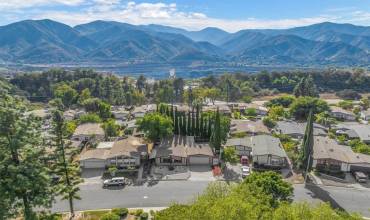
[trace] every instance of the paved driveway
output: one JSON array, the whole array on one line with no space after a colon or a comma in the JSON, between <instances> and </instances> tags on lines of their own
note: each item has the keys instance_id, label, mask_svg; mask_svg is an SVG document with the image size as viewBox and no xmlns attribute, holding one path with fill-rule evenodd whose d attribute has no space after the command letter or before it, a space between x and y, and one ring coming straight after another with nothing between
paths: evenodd
<instances>
[{"instance_id":1,"label":"paved driveway","mask_svg":"<svg viewBox=\"0 0 370 220\"><path fill-rule=\"evenodd\" d=\"M84 181L82 184L82 185L97 184L101 184L102 182L102 176L104 172L104 169L82 169L81 177L82 177Z\"/></svg>"},{"instance_id":2,"label":"paved driveway","mask_svg":"<svg viewBox=\"0 0 370 220\"><path fill-rule=\"evenodd\" d=\"M189 167L190 175L189 181L212 181L216 180L213 175L212 169L210 166L204 165L193 165Z\"/></svg>"}]
</instances>

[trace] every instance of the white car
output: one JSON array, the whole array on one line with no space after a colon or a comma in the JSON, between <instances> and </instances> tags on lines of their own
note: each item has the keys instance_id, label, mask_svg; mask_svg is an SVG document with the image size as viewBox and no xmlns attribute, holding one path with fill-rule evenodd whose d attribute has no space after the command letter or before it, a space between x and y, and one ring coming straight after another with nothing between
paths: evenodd
<instances>
[{"instance_id":1,"label":"white car","mask_svg":"<svg viewBox=\"0 0 370 220\"><path fill-rule=\"evenodd\" d=\"M108 179L103 181L103 187L114 186L121 186L125 185L125 178L123 177L114 177L116 178Z\"/></svg>"},{"instance_id":2,"label":"white car","mask_svg":"<svg viewBox=\"0 0 370 220\"><path fill-rule=\"evenodd\" d=\"M250 175L250 167L248 166L243 166L241 167L242 173L242 178L244 178Z\"/></svg>"}]
</instances>

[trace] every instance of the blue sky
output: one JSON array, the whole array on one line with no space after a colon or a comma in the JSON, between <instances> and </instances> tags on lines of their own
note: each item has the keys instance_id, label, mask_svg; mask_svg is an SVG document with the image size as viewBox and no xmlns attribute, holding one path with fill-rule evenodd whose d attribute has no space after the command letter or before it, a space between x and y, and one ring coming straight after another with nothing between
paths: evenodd
<instances>
[{"instance_id":1,"label":"blue sky","mask_svg":"<svg viewBox=\"0 0 370 220\"><path fill-rule=\"evenodd\" d=\"M192 30L196 30L211 26L221 28L231 32L249 28L286 28L307 25L327 21L342 23L350 23L360 25L370 26L370 0L165 0L161 1L139 0L133 1L119 0L7 0L0 0L0 26L26 19L42 19L47 18L63 22L71 26L96 20L113 20L136 24L146 24L153 23L181 27Z\"/></svg>"}]
</instances>

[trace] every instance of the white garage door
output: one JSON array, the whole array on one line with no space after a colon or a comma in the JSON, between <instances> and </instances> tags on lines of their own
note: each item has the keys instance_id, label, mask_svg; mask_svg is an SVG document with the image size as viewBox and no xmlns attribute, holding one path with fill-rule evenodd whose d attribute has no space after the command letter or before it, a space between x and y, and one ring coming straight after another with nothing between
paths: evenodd
<instances>
[{"instance_id":1,"label":"white garage door","mask_svg":"<svg viewBox=\"0 0 370 220\"><path fill-rule=\"evenodd\" d=\"M210 163L210 158L207 156L190 156L189 159L189 164L192 165L209 165Z\"/></svg>"},{"instance_id":2,"label":"white garage door","mask_svg":"<svg viewBox=\"0 0 370 220\"><path fill-rule=\"evenodd\" d=\"M81 165L85 168L104 168L106 163L105 160L86 160L84 161L83 161Z\"/></svg>"}]
</instances>

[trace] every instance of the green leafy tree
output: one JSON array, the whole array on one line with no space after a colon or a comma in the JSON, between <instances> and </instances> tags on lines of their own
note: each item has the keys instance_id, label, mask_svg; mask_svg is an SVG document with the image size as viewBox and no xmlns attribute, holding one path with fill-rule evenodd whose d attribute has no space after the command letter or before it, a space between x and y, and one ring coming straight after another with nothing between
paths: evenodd
<instances>
[{"instance_id":1,"label":"green leafy tree","mask_svg":"<svg viewBox=\"0 0 370 220\"><path fill-rule=\"evenodd\" d=\"M78 103L81 105L87 100L91 98L92 98L91 95L91 93L89 89L87 88L86 88L82 90L81 93L78 98Z\"/></svg>"},{"instance_id":2,"label":"green leafy tree","mask_svg":"<svg viewBox=\"0 0 370 220\"><path fill-rule=\"evenodd\" d=\"M269 128L272 128L276 126L276 122L272 119L269 117L264 117L262 121L265 126Z\"/></svg>"},{"instance_id":3,"label":"green leafy tree","mask_svg":"<svg viewBox=\"0 0 370 220\"><path fill-rule=\"evenodd\" d=\"M239 160L239 158L237 154L236 153L235 149L232 147L227 147L226 149L225 147L222 153L222 159L226 162L228 162L232 164L236 164Z\"/></svg>"},{"instance_id":4,"label":"green leafy tree","mask_svg":"<svg viewBox=\"0 0 370 220\"><path fill-rule=\"evenodd\" d=\"M291 104L290 109L290 114L296 118L297 119L307 119L308 117L309 112L312 108L314 114L316 114L330 110L328 104L324 101L320 99L316 98L308 97L299 97Z\"/></svg>"},{"instance_id":5,"label":"green leafy tree","mask_svg":"<svg viewBox=\"0 0 370 220\"><path fill-rule=\"evenodd\" d=\"M108 140L109 137L115 137L119 135L119 127L121 127L117 124L116 123L114 119L110 119L105 122L104 122L102 126L104 130L106 140Z\"/></svg>"},{"instance_id":6,"label":"green leafy tree","mask_svg":"<svg viewBox=\"0 0 370 220\"><path fill-rule=\"evenodd\" d=\"M295 97L290 95L285 95L273 99L266 103L267 108L268 107L277 106L281 106L285 108L288 108L290 105L295 99Z\"/></svg>"},{"instance_id":7,"label":"green leafy tree","mask_svg":"<svg viewBox=\"0 0 370 220\"><path fill-rule=\"evenodd\" d=\"M73 201L80 198L78 194L79 190L78 184L82 182L82 180L80 177L80 169L78 163L73 161L73 155L77 153L70 147L70 143L67 138L69 137L69 133L67 129L67 124L64 120L62 112L58 110L53 112L53 128L52 132L54 136L53 140L53 146L51 146L55 148L55 154L56 162L54 166L54 171L57 175L61 177L58 183L57 188L57 194L63 197L62 199L68 200L71 216L72 219L75 214L74 209L74 205Z\"/></svg>"},{"instance_id":8,"label":"green leafy tree","mask_svg":"<svg viewBox=\"0 0 370 220\"><path fill-rule=\"evenodd\" d=\"M269 109L268 114L268 115L271 119L275 120L279 120L286 117L286 113L283 107L281 106L273 106Z\"/></svg>"},{"instance_id":9,"label":"green leafy tree","mask_svg":"<svg viewBox=\"0 0 370 220\"><path fill-rule=\"evenodd\" d=\"M243 191L245 189L261 192L266 195L271 196L270 203L273 207L277 207L280 202L291 202L293 194L293 188L291 184L283 180L282 176L272 171L269 171L260 173L254 171L249 177L245 179L241 186Z\"/></svg>"},{"instance_id":10,"label":"green leafy tree","mask_svg":"<svg viewBox=\"0 0 370 220\"><path fill-rule=\"evenodd\" d=\"M316 116L316 120L315 121L320 124L326 126L324 127L329 127L327 128L331 129L331 125L332 125L337 121L333 118L332 118L328 111L324 111L324 112L319 113L314 116Z\"/></svg>"},{"instance_id":11,"label":"green leafy tree","mask_svg":"<svg viewBox=\"0 0 370 220\"><path fill-rule=\"evenodd\" d=\"M54 89L54 97L56 98L60 98L62 101L64 105L64 106L69 107L73 104L74 104L78 95L77 91L68 85L66 84L61 84Z\"/></svg>"},{"instance_id":12,"label":"green leafy tree","mask_svg":"<svg viewBox=\"0 0 370 220\"><path fill-rule=\"evenodd\" d=\"M142 92L143 92L143 90L145 87L146 82L146 78L142 75L140 75L136 82L136 86L139 91Z\"/></svg>"},{"instance_id":13,"label":"green leafy tree","mask_svg":"<svg viewBox=\"0 0 370 220\"><path fill-rule=\"evenodd\" d=\"M87 112L97 112L99 111L99 107L101 100L98 98L89 98L85 100L82 103L83 106Z\"/></svg>"},{"instance_id":14,"label":"green leafy tree","mask_svg":"<svg viewBox=\"0 0 370 220\"><path fill-rule=\"evenodd\" d=\"M299 83L298 83L294 89L294 95L297 97L305 96L314 97L319 97L319 95L317 91L316 86L311 75L307 76L309 77L303 77Z\"/></svg>"},{"instance_id":15,"label":"green leafy tree","mask_svg":"<svg viewBox=\"0 0 370 220\"><path fill-rule=\"evenodd\" d=\"M0 98L0 192L7 192L1 195L1 200L0 205L11 208L8 210L2 210L0 213L6 211L1 215L16 215L20 207L25 220L32 220L37 218L32 208L39 207L50 207L53 194L50 185L51 181L48 174L51 173L44 163L45 153L45 148L42 146L40 124L38 120L31 115L25 116L25 108L21 100L3 94Z\"/></svg>"},{"instance_id":16,"label":"green leafy tree","mask_svg":"<svg viewBox=\"0 0 370 220\"><path fill-rule=\"evenodd\" d=\"M111 110L111 105L105 102L100 102L99 105L99 113L98 111L100 118L102 118L104 120L109 119L107 118L111 118L112 115Z\"/></svg>"},{"instance_id":17,"label":"green leafy tree","mask_svg":"<svg viewBox=\"0 0 370 220\"><path fill-rule=\"evenodd\" d=\"M137 123L138 125L138 129L144 132L145 136L149 139L154 142L155 140L167 137L173 134L173 123L171 119L158 113L148 113L150 114L146 114L143 118L138 120Z\"/></svg>"}]
</instances>

